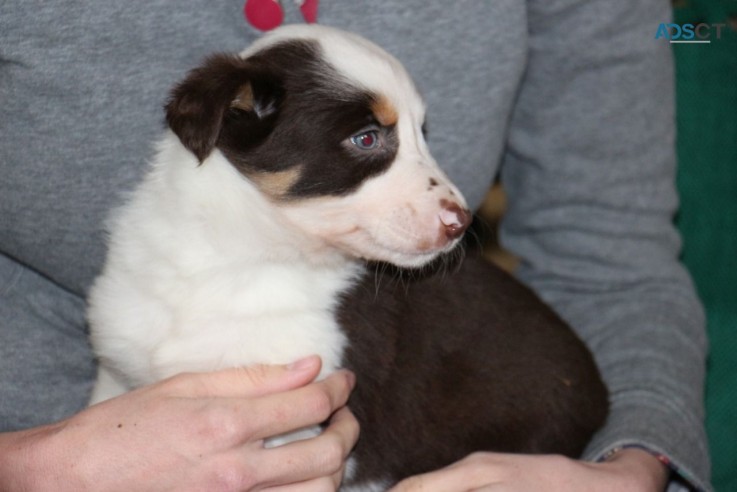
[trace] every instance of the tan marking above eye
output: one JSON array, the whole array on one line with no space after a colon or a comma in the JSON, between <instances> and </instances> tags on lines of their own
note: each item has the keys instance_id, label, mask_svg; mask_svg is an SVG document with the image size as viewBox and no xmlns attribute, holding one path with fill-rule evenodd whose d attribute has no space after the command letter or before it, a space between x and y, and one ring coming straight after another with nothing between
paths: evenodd
<instances>
[{"instance_id":1,"label":"tan marking above eye","mask_svg":"<svg viewBox=\"0 0 737 492\"><path fill-rule=\"evenodd\" d=\"M396 124L398 119L397 109L392 104L385 96L380 96L371 104L371 109L378 122L383 126L391 126Z\"/></svg>"}]
</instances>

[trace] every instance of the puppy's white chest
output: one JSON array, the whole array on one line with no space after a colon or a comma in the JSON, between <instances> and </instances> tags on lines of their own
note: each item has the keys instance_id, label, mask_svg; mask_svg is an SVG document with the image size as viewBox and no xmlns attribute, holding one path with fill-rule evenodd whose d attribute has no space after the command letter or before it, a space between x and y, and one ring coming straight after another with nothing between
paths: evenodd
<instances>
[{"instance_id":1,"label":"puppy's white chest","mask_svg":"<svg viewBox=\"0 0 737 492\"><path fill-rule=\"evenodd\" d=\"M334 319L333 310L339 293L349 282L349 275L332 272L321 272L289 265L252 266L244 268L221 269L204 273L188 281L186 286L171 292L172 314L171 324L166 327L161 342L152 348L150 363L156 379L183 371L202 371L260 363L287 363L309 354L321 354L323 361L323 373L331 372L339 365L346 339Z\"/></svg>"},{"instance_id":2,"label":"puppy's white chest","mask_svg":"<svg viewBox=\"0 0 737 492\"><path fill-rule=\"evenodd\" d=\"M263 363L287 363L311 354L320 354L323 363L320 378L333 371L340 365L346 340L333 315L341 292L350 285L355 275L352 267L321 268L301 263L225 263L185 273L171 268L149 268L144 274L120 267L123 262L113 262L96 283L91 298L92 342L103 368L113 375L116 385L99 383L93 399L100 401L137 386L148 384L181 372L206 371Z\"/></svg>"}]
</instances>

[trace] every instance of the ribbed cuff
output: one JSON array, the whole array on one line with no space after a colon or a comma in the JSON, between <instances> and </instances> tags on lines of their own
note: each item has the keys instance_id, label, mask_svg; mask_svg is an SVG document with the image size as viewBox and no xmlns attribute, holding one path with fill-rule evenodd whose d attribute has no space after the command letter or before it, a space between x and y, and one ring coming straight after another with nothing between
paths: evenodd
<instances>
[{"instance_id":1,"label":"ribbed cuff","mask_svg":"<svg viewBox=\"0 0 737 492\"><path fill-rule=\"evenodd\" d=\"M583 457L590 461L603 461L612 454L624 448L635 447L648 451L672 470L668 491L686 490L704 492L713 492L709 480L709 466L708 451L701 448L700 443L706 442L696 434L701 426L674 418L674 413L671 408L668 412L663 411L660 403L644 398L640 395L637 399L637 403L620 399L613 404L613 411L605 428L596 435L588 447Z\"/></svg>"}]
</instances>

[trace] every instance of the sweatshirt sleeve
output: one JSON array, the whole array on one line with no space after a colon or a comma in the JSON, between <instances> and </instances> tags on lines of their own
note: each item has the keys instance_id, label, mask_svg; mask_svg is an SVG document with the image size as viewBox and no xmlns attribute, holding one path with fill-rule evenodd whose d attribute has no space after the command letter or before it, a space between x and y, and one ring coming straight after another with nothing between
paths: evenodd
<instances>
[{"instance_id":1,"label":"sweatshirt sleeve","mask_svg":"<svg viewBox=\"0 0 737 492\"><path fill-rule=\"evenodd\" d=\"M511 122L501 177L510 202L501 233L502 243L523 260L518 275L569 321L593 351L610 391L611 411L608 423L592 440L584 458L595 460L620 447L639 446L666 457L674 470L674 480L691 489L710 490L708 453L703 423L703 386L706 348L704 316L690 279L679 261L680 240L672 221L676 212L675 165L674 71L669 42L654 37L659 23L670 21L670 4L664 0L589 1L535 0L528 1L529 45L528 65Z\"/></svg>"},{"instance_id":2,"label":"sweatshirt sleeve","mask_svg":"<svg viewBox=\"0 0 737 492\"><path fill-rule=\"evenodd\" d=\"M50 423L77 412L86 407L95 373L95 367L86 334L84 299L1 253L0 254L0 357L0 432L12 431Z\"/></svg>"}]
</instances>

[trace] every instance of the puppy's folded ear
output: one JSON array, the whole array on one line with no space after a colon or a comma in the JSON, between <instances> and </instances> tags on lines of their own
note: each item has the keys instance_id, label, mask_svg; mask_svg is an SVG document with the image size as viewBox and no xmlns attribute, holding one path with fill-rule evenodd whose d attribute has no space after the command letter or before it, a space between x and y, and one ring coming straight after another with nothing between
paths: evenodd
<instances>
[{"instance_id":1,"label":"puppy's folded ear","mask_svg":"<svg viewBox=\"0 0 737 492\"><path fill-rule=\"evenodd\" d=\"M167 123L178 137L183 145L188 149L202 162L214 150L226 116L230 110L248 114L254 125L277 113L282 93L281 85L277 79L238 56L221 54L209 57L202 66L191 71L185 79L173 89L169 100L165 107ZM263 134L265 130L259 127L258 133Z\"/></svg>"}]
</instances>

